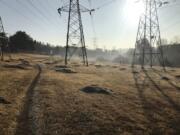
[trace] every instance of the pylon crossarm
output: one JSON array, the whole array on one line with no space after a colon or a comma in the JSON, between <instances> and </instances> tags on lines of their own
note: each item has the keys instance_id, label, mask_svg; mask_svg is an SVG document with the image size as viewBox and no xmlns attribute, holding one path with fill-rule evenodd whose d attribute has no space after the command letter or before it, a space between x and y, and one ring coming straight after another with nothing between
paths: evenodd
<instances>
[{"instance_id":1,"label":"pylon crossarm","mask_svg":"<svg viewBox=\"0 0 180 135\"><path fill-rule=\"evenodd\" d=\"M60 8L58 8L58 12L61 16L62 12L69 12L69 5L65 5L67 6L64 6ZM95 9L89 9L82 5L80 5L80 11L83 12L90 12L90 13L95 11ZM72 10L72 12L77 12L77 10Z\"/></svg>"}]
</instances>

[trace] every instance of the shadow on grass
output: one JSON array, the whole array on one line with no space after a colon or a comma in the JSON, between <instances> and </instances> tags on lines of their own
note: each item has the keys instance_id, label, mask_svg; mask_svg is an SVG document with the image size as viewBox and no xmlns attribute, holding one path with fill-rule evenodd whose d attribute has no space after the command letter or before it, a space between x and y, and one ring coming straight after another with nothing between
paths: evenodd
<instances>
[{"instance_id":1,"label":"shadow on grass","mask_svg":"<svg viewBox=\"0 0 180 135\"><path fill-rule=\"evenodd\" d=\"M165 93L160 87L161 86L157 85L157 83L152 79L147 71L144 71L145 74L151 82L156 89L157 90L160 92L164 99L165 100L169 102L171 104L175 110L180 111L180 106L172 100L172 98Z\"/></svg>"},{"instance_id":2,"label":"shadow on grass","mask_svg":"<svg viewBox=\"0 0 180 135\"><path fill-rule=\"evenodd\" d=\"M168 82L168 84L175 88L175 89L180 91L180 87L176 86L171 80L166 80L164 81ZM164 76L156 69L152 68L152 69L154 72L155 73L159 75L160 77ZM172 76L172 75L171 74L171 76Z\"/></svg>"},{"instance_id":3,"label":"shadow on grass","mask_svg":"<svg viewBox=\"0 0 180 135\"><path fill-rule=\"evenodd\" d=\"M142 70L141 73L136 73L135 69L132 69L132 71L136 87L138 91L138 95L142 104L143 109L145 117L147 118L148 122L146 126L148 131L149 129L150 131L150 133L153 134L163 134L166 132L165 129L162 129L161 125L158 123L162 122L160 118L161 117L163 117L164 121L165 125L166 123L167 128L173 129L173 133L171 134L178 134L180 133L180 129L178 125L180 124L180 117L176 117L176 116L172 118L168 112L165 111L163 106L153 103L152 99L150 100L149 101L147 96L146 98L145 92L146 88L148 88L150 83L154 88L155 86L155 89L150 89L157 94L160 93L165 101L167 101L177 113L178 114L180 110L180 109L179 105L172 100L158 85L150 76L148 72L146 70ZM144 78L141 77L142 73L144 76ZM145 84L147 83L148 85Z\"/></svg>"}]
</instances>

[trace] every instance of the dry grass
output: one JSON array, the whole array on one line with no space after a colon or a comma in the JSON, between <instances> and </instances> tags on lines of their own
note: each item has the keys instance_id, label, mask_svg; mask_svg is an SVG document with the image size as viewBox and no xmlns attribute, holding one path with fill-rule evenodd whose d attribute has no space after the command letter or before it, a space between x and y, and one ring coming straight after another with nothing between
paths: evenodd
<instances>
[{"instance_id":1,"label":"dry grass","mask_svg":"<svg viewBox=\"0 0 180 135\"><path fill-rule=\"evenodd\" d=\"M32 80L33 76L35 75L36 71L32 69L27 70L15 69L14 68L12 69L0 67L0 96L4 98L6 100L10 102L11 103L7 105L3 104L0 103L0 134L3 135L13 135L16 129L18 116L20 114L25 96L26 95L26 91L28 88L28 86Z\"/></svg>"},{"instance_id":2,"label":"dry grass","mask_svg":"<svg viewBox=\"0 0 180 135\"><path fill-rule=\"evenodd\" d=\"M139 70L133 71L128 65L111 65L109 66L101 64L101 66L97 66L93 64L89 67L76 66L77 64L70 67L78 73L74 74L67 74L55 71L54 67L63 63L56 62L56 65L52 64L42 64L52 61L43 56L34 56L26 55L23 57L33 64L40 63L42 66L43 71L37 85L36 86L32 98L28 122L30 130L29 134L42 135L40 134L53 135L117 135L121 134L128 135L147 135L153 134L162 135L176 135L180 134L180 83L176 76L180 74L180 69L167 68L167 73L163 73L157 66L154 70L140 71ZM16 120L23 103L23 99L25 92L35 73L35 70L14 70L1 68L4 75L0 74L0 95L6 97L8 101L13 103L9 105L0 105L0 128L4 129L2 135L13 134L16 126L18 124ZM108 95L100 94L90 94L82 92L81 89L90 85L95 85L112 90L112 94ZM166 76L169 80L162 79L162 76ZM5 76L7 73L10 77ZM8 80L6 82L4 76ZM13 87L14 89L10 91Z\"/></svg>"}]
</instances>

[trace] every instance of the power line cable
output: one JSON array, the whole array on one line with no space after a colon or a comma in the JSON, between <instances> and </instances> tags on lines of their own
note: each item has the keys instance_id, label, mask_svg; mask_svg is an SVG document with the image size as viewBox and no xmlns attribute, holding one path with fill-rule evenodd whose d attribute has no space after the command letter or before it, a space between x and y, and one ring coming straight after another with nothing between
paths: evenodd
<instances>
[{"instance_id":1,"label":"power line cable","mask_svg":"<svg viewBox=\"0 0 180 135\"><path fill-rule=\"evenodd\" d=\"M169 25L165 28L161 31L164 32L175 26L179 23L180 20L176 21ZM174 7L175 6L179 6L180 4L180 3L175 0L176 1L173 1L171 5L165 6L159 9L163 9L171 7L170 8L173 6ZM170 22L169 18L163 21L167 23L169 20ZM169 12L164 15L168 15L172 13L170 12ZM179 15L179 13L175 13L177 14L173 14L174 16ZM169 3L170 3L170 2L169 1ZM168 11L168 10L167 9L167 11Z\"/></svg>"},{"instance_id":2,"label":"power line cable","mask_svg":"<svg viewBox=\"0 0 180 135\"><path fill-rule=\"evenodd\" d=\"M43 4L47 2L46 1L42 2L41 0L37 0L37 1L43 8L44 9L47 11L45 12L49 14L49 16L53 16L54 18L54 12L52 13L49 7L48 9L47 7ZM55 19L50 19L54 22L52 23L57 26L58 28L59 26L56 21L53 20ZM48 18L48 17L47 16L47 18Z\"/></svg>"},{"instance_id":3,"label":"power line cable","mask_svg":"<svg viewBox=\"0 0 180 135\"><path fill-rule=\"evenodd\" d=\"M33 10L31 10L31 8L20 0L16 0L16 2L17 2L22 5L24 8L28 9L32 14L38 18L40 17L36 14L36 12L34 13ZM44 26L43 29L45 28L44 23L43 23L40 25L41 27ZM41 21L43 21L41 20ZM40 16L41 17L41 16ZM44 18L43 18L44 19ZM39 25L38 26L39 26Z\"/></svg>"},{"instance_id":4,"label":"power line cable","mask_svg":"<svg viewBox=\"0 0 180 135\"><path fill-rule=\"evenodd\" d=\"M11 10L16 12L16 13L24 18L25 18L25 20L29 25L30 26L34 26L32 24L37 22L34 22L33 21L33 20L29 18L21 12L16 8L12 6L10 6L10 5L6 3L6 1L1 0L0 2L5 6ZM32 22L34 23L29 23ZM40 28L39 26L38 28Z\"/></svg>"},{"instance_id":5,"label":"power line cable","mask_svg":"<svg viewBox=\"0 0 180 135\"><path fill-rule=\"evenodd\" d=\"M98 46L97 45L97 35L94 22L94 17L92 13L90 13L91 23L92 28L94 37L93 38L93 44L95 48L96 50ZM91 0L88 0L89 4L89 8L92 9L92 5Z\"/></svg>"},{"instance_id":6,"label":"power line cable","mask_svg":"<svg viewBox=\"0 0 180 135\"><path fill-rule=\"evenodd\" d=\"M54 12L54 11L57 11L58 8L59 8L54 6L54 4L52 4L52 2L49 2L49 0L47 0L47 5L51 7L51 9L53 9L53 12L52 13L56 18L59 18L59 15L57 14L57 12ZM59 19L56 20L59 21L60 24L60 20ZM54 14L54 13L56 13ZM59 6L59 5L58 6Z\"/></svg>"},{"instance_id":7,"label":"power line cable","mask_svg":"<svg viewBox=\"0 0 180 135\"><path fill-rule=\"evenodd\" d=\"M30 0L27 0L27 1L39 14L43 17L44 17L47 22L51 25L52 25L50 21L48 20L50 20L40 9L36 7L34 3Z\"/></svg>"},{"instance_id":8,"label":"power line cable","mask_svg":"<svg viewBox=\"0 0 180 135\"><path fill-rule=\"evenodd\" d=\"M116 1L118 0L111 0L107 2L106 2L103 4L93 9L97 10L101 10L100 9L110 5Z\"/></svg>"}]
</instances>

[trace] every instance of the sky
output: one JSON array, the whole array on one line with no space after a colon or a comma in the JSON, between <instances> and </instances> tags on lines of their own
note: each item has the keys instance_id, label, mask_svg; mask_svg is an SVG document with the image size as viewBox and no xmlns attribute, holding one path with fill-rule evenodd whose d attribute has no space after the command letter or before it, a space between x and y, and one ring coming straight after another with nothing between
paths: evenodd
<instances>
[{"instance_id":1,"label":"sky","mask_svg":"<svg viewBox=\"0 0 180 135\"><path fill-rule=\"evenodd\" d=\"M93 20L89 13L82 13L82 18L85 38L87 47L93 49L96 47L108 49L133 48L135 43L136 36L138 25L139 18L143 11L143 4L140 0L137 2L139 0L115 0L111 2L113 0L91 0L91 8L93 8L102 7L93 13ZM39 41L56 45L64 46L66 42L67 24L68 14L63 12L61 17L56 10L64 4L61 0L0 0L0 15L2 18L5 30L9 35L13 35L18 30L26 31L30 36ZM166 39L169 41L173 40L174 37L180 37L180 0L169 0L170 3L158 9L159 20L161 33L161 37ZM80 0L80 4L88 8L90 7L88 0ZM66 4L69 0L64 0ZM93 42L96 38L96 44ZM92 24L93 21L94 27Z\"/></svg>"}]
</instances>

